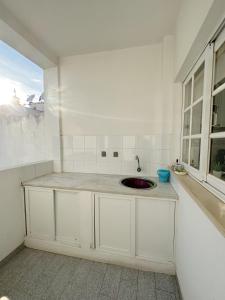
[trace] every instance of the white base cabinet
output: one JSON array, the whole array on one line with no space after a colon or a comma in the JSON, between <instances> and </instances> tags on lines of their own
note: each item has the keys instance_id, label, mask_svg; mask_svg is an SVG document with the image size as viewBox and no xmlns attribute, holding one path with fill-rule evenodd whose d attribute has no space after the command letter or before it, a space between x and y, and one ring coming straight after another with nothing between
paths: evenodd
<instances>
[{"instance_id":1,"label":"white base cabinet","mask_svg":"<svg viewBox=\"0 0 225 300\"><path fill-rule=\"evenodd\" d=\"M25 187L26 204L27 236L24 243L29 247L65 254L98 260L106 262L122 264L143 269L173 274L175 272L174 261L174 238L175 200L167 199L159 199L111 194L103 193L95 193L83 191L78 191L29 187Z\"/></svg>"},{"instance_id":2,"label":"white base cabinet","mask_svg":"<svg viewBox=\"0 0 225 300\"><path fill-rule=\"evenodd\" d=\"M25 199L26 201L26 213L27 235L30 237L39 239L54 240L55 238L55 231L54 208L54 201L53 190L49 189L34 188L26 189Z\"/></svg>"},{"instance_id":3,"label":"white base cabinet","mask_svg":"<svg viewBox=\"0 0 225 300\"><path fill-rule=\"evenodd\" d=\"M102 194L95 194L95 223L96 245L96 249L107 251L124 255L134 255L135 251L135 199L127 197L120 197L116 195Z\"/></svg>"},{"instance_id":4,"label":"white base cabinet","mask_svg":"<svg viewBox=\"0 0 225 300\"><path fill-rule=\"evenodd\" d=\"M79 193L70 192L62 191L55 191L55 208L56 230L56 240L63 243L73 245L81 248L80 230L81 226L80 221L80 214L81 214Z\"/></svg>"},{"instance_id":5,"label":"white base cabinet","mask_svg":"<svg viewBox=\"0 0 225 300\"><path fill-rule=\"evenodd\" d=\"M151 260L164 261L173 261L174 251L174 231L175 223L174 225L175 211L175 202L171 201L161 201L157 199L146 199L142 198L136 200L136 256Z\"/></svg>"}]
</instances>

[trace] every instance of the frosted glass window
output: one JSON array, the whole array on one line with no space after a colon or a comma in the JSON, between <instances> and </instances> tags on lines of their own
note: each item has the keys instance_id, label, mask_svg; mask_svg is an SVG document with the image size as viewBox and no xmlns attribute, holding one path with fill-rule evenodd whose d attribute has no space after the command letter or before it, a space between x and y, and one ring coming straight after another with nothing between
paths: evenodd
<instances>
[{"instance_id":1,"label":"frosted glass window","mask_svg":"<svg viewBox=\"0 0 225 300\"><path fill-rule=\"evenodd\" d=\"M184 113L184 117L183 132L183 136L188 136L190 132L190 109Z\"/></svg>"},{"instance_id":2,"label":"frosted glass window","mask_svg":"<svg viewBox=\"0 0 225 300\"><path fill-rule=\"evenodd\" d=\"M192 81L191 78L187 84L186 83L185 90L185 95L184 108L188 108L186 107L190 106L191 102L191 97L192 85Z\"/></svg>"},{"instance_id":3,"label":"frosted glass window","mask_svg":"<svg viewBox=\"0 0 225 300\"><path fill-rule=\"evenodd\" d=\"M224 83L225 83L225 42L224 42L221 47L217 50L216 54L215 63L215 70L214 85L214 89L218 88L218 87Z\"/></svg>"},{"instance_id":4,"label":"frosted glass window","mask_svg":"<svg viewBox=\"0 0 225 300\"><path fill-rule=\"evenodd\" d=\"M199 99L199 98L203 96L203 92L204 76L204 65L203 63L194 75L194 84L193 97L193 101L195 101Z\"/></svg>"},{"instance_id":5,"label":"frosted glass window","mask_svg":"<svg viewBox=\"0 0 225 300\"><path fill-rule=\"evenodd\" d=\"M191 130L192 135L195 134L199 134L201 133L202 125L202 101L193 106L192 111L192 132Z\"/></svg>"},{"instance_id":6,"label":"frosted glass window","mask_svg":"<svg viewBox=\"0 0 225 300\"><path fill-rule=\"evenodd\" d=\"M212 131L213 133L217 132L221 132L225 131L225 90L224 90L213 97L213 103L212 122Z\"/></svg>"},{"instance_id":7,"label":"frosted glass window","mask_svg":"<svg viewBox=\"0 0 225 300\"><path fill-rule=\"evenodd\" d=\"M218 178L219 178L225 181L225 138L216 138L211 140L211 144L210 163L210 173Z\"/></svg>"},{"instance_id":8,"label":"frosted glass window","mask_svg":"<svg viewBox=\"0 0 225 300\"><path fill-rule=\"evenodd\" d=\"M190 160L190 165L196 169L199 169L200 165L200 151L201 143L201 139L192 139L191 142Z\"/></svg>"},{"instance_id":9,"label":"frosted glass window","mask_svg":"<svg viewBox=\"0 0 225 300\"><path fill-rule=\"evenodd\" d=\"M189 150L189 139L185 139L183 140L182 153L182 161L186 163L188 163L188 158L189 154L188 156Z\"/></svg>"}]
</instances>

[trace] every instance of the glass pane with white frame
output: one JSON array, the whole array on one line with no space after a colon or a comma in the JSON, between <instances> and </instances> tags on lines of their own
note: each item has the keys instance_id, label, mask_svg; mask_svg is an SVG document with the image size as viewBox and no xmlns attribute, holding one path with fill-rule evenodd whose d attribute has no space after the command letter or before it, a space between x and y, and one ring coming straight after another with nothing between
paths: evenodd
<instances>
[{"instance_id":1,"label":"glass pane with white frame","mask_svg":"<svg viewBox=\"0 0 225 300\"><path fill-rule=\"evenodd\" d=\"M203 96L204 77L204 62L199 68L194 75L194 82L193 97L193 101L195 101L199 99Z\"/></svg>"},{"instance_id":2,"label":"glass pane with white frame","mask_svg":"<svg viewBox=\"0 0 225 300\"><path fill-rule=\"evenodd\" d=\"M189 139L183 139L182 152L182 160L183 162L188 164L189 150Z\"/></svg>"},{"instance_id":3,"label":"glass pane with white frame","mask_svg":"<svg viewBox=\"0 0 225 300\"><path fill-rule=\"evenodd\" d=\"M190 107L191 102L192 86L192 80L191 78L185 86L185 96L184 105L184 109L186 109L189 105Z\"/></svg>"},{"instance_id":4,"label":"glass pane with white frame","mask_svg":"<svg viewBox=\"0 0 225 300\"><path fill-rule=\"evenodd\" d=\"M201 100L200 102L193 106L192 111L192 128L191 133L192 135L199 134L201 133L202 127L202 107L203 103Z\"/></svg>"},{"instance_id":5,"label":"glass pane with white frame","mask_svg":"<svg viewBox=\"0 0 225 300\"><path fill-rule=\"evenodd\" d=\"M200 165L200 151L201 143L201 139L192 139L191 142L190 159L190 165L196 169L198 169L199 171Z\"/></svg>"},{"instance_id":6,"label":"glass pane with white frame","mask_svg":"<svg viewBox=\"0 0 225 300\"><path fill-rule=\"evenodd\" d=\"M225 138L213 138L215 139L211 139L211 147L210 160L210 164L209 168L210 174L214 175L216 177L225 181Z\"/></svg>"},{"instance_id":7,"label":"glass pane with white frame","mask_svg":"<svg viewBox=\"0 0 225 300\"><path fill-rule=\"evenodd\" d=\"M188 136L190 133L190 114L191 110L190 109L184 113L184 117L183 128L183 136Z\"/></svg>"},{"instance_id":8,"label":"glass pane with white frame","mask_svg":"<svg viewBox=\"0 0 225 300\"><path fill-rule=\"evenodd\" d=\"M220 48L216 51L215 62L215 66L214 83L214 89L218 88L220 86L224 83L225 83L225 41Z\"/></svg>"},{"instance_id":9,"label":"glass pane with white frame","mask_svg":"<svg viewBox=\"0 0 225 300\"><path fill-rule=\"evenodd\" d=\"M221 132L225 132L225 90L222 91L213 97L212 120L212 133Z\"/></svg>"}]
</instances>

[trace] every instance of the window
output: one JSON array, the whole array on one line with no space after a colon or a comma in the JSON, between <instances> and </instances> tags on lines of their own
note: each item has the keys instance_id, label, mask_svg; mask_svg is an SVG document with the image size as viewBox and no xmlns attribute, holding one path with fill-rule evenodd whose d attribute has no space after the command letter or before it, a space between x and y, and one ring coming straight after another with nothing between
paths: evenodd
<instances>
[{"instance_id":1,"label":"window","mask_svg":"<svg viewBox=\"0 0 225 300\"><path fill-rule=\"evenodd\" d=\"M43 90L44 86L43 77L43 70L37 65L8 45L0 40L0 169L5 169L27 163L39 161L46 159L46 150L45 127Z\"/></svg>"},{"instance_id":2,"label":"window","mask_svg":"<svg viewBox=\"0 0 225 300\"><path fill-rule=\"evenodd\" d=\"M183 120L182 148L182 159L185 164L189 167L196 170L200 170L200 154L201 150L202 128L202 122L203 100L204 74L205 72L205 63L202 59L195 68L191 75L189 76L184 84L184 97Z\"/></svg>"},{"instance_id":3,"label":"window","mask_svg":"<svg viewBox=\"0 0 225 300\"><path fill-rule=\"evenodd\" d=\"M214 44L209 45L183 84L183 115L182 138L181 144L182 150L181 152L182 160L189 173L201 181L210 189L219 195L223 199L225 199L225 29L217 39Z\"/></svg>"},{"instance_id":4,"label":"window","mask_svg":"<svg viewBox=\"0 0 225 300\"><path fill-rule=\"evenodd\" d=\"M38 66L25 57L5 43L0 40L0 110L2 111L4 108L8 110L13 106L22 111L23 109L28 114L34 110L37 112L43 112L44 108L43 85L43 70ZM13 114L15 110L11 109L11 111Z\"/></svg>"}]
</instances>

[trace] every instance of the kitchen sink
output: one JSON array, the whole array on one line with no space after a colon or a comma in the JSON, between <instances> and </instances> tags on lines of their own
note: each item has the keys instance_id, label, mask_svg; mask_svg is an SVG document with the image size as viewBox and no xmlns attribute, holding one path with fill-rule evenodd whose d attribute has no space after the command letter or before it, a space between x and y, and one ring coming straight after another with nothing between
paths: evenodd
<instances>
[{"instance_id":1,"label":"kitchen sink","mask_svg":"<svg viewBox=\"0 0 225 300\"><path fill-rule=\"evenodd\" d=\"M136 189L150 189L156 187L156 183L152 181L147 179L141 178L129 177L131 178L126 178L121 181L121 182L124 186Z\"/></svg>"}]
</instances>

